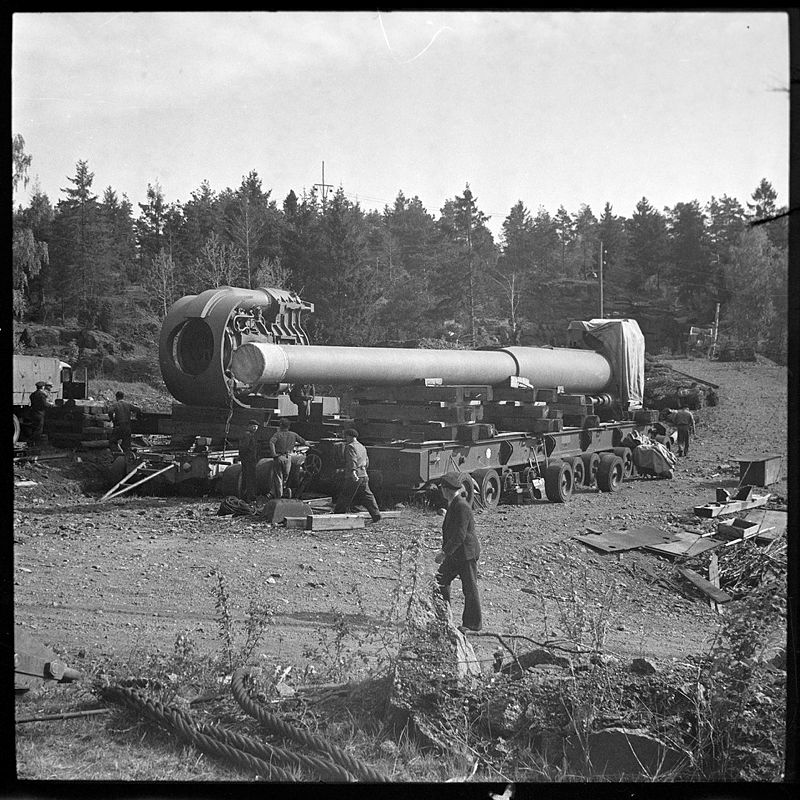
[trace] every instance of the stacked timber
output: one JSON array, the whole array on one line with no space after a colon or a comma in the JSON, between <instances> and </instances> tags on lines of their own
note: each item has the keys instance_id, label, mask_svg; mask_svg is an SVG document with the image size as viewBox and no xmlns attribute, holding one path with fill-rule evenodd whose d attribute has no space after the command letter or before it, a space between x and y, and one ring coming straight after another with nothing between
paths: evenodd
<instances>
[{"instance_id":1,"label":"stacked timber","mask_svg":"<svg viewBox=\"0 0 800 800\"><path fill-rule=\"evenodd\" d=\"M79 403L66 403L48 409L45 416L45 432L50 443L55 447L67 449L81 449L85 450L109 448L113 426L104 402L83 401Z\"/></svg>"},{"instance_id":2,"label":"stacked timber","mask_svg":"<svg viewBox=\"0 0 800 800\"><path fill-rule=\"evenodd\" d=\"M578 397L561 393L556 389L537 389L523 378L511 377L502 384L493 387L493 401L485 405L484 419L496 425L498 429L506 431L522 431L540 434L560 431L568 423L564 419L564 405L558 403L556 399ZM567 408L577 413L581 408L570 404Z\"/></svg>"},{"instance_id":3,"label":"stacked timber","mask_svg":"<svg viewBox=\"0 0 800 800\"><path fill-rule=\"evenodd\" d=\"M244 432L250 419L257 419L260 425L258 435L259 440L268 440L274 430L268 426L272 423L276 426L283 413L281 402L282 395L275 398L264 399L264 408L245 408L237 405L231 409L188 405L173 403L172 410L171 443L173 447L190 446L198 436L211 438L213 446L236 442Z\"/></svg>"},{"instance_id":4,"label":"stacked timber","mask_svg":"<svg viewBox=\"0 0 800 800\"><path fill-rule=\"evenodd\" d=\"M492 390L490 386L445 385L440 383L425 382L418 385L399 387L362 387L356 390L354 399L357 404L353 413L354 423L362 439L377 441L403 440L417 442L436 440L451 440L474 441L481 438L489 438L494 435L494 426L480 424L484 413L483 400L491 397Z\"/></svg>"}]
</instances>

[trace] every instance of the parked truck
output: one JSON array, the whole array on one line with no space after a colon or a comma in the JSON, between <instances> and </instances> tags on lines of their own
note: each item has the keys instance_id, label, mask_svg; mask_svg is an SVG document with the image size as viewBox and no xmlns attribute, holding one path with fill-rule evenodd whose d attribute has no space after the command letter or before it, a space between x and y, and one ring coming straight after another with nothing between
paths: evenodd
<instances>
[{"instance_id":1,"label":"parked truck","mask_svg":"<svg viewBox=\"0 0 800 800\"><path fill-rule=\"evenodd\" d=\"M54 404L57 400L72 400L86 399L87 381L75 381L73 368L67 363L56 357L21 355L13 355L13 379L12 377L14 443L26 439L29 428L28 417L30 406L30 396L36 389L36 383L41 381L52 384L50 399Z\"/></svg>"}]
</instances>

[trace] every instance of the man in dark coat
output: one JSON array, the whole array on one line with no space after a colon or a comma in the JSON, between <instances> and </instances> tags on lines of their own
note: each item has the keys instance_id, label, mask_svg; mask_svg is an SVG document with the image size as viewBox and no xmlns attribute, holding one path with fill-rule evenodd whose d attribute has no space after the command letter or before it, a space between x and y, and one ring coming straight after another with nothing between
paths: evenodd
<instances>
[{"instance_id":1,"label":"man in dark coat","mask_svg":"<svg viewBox=\"0 0 800 800\"><path fill-rule=\"evenodd\" d=\"M370 489L367 469L370 464L365 446L357 440L358 431L352 428L348 428L343 433L346 442L344 455L345 459L344 480L335 505L334 513L348 513L355 504L364 505L374 522L378 522L382 518L375 498Z\"/></svg>"},{"instance_id":2,"label":"man in dark coat","mask_svg":"<svg viewBox=\"0 0 800 800\"><path fill-rule=\"evenodd\" d=\"M35 390L30 396L30 406L29 417L31 424L30 441L33 446L39 446L44 428L45 416L45 412L47 408L52 406L49 400L48 385L45 381L37 381Z\"/></svg>"},{"instance_id":3,"label":"man in dark coat","mask_svg":"<svg viewBox=\"0 0 800 800\"><path fill-rule=\"evenodd\" d=\"M276 499L283 497L291 470L292 462L292 453L297 445L306 445L307 441L291 430L289 420L284 419L280 421L279 430L269 439L270 454L273 459L273 471L272 475L273 489L273 494Z\"/></svg>"},{"instance_id":4,"label":"man in dark coat","mask_svg":"<svg viewBox=\"0 0 800 800\"><path fill-rule=\"evenodd\" d=\"M297 405L298 411L298 422L306 422L310 416L311 404L315 395L314 385L297 383L293 386L289 394L290 400Z\"/></svg>"},{"instance_id":5,"label":"man in dark coat","mask_svg":"<svg viewBox=\"0 0 800 800\"><path fill-rule=\"evenodd\" d=\"M450 603L450 585L456 576L460 578L464 595L464 608L460 630L480 631L482 627L482 616L477 581L477 562L480 555L480 545L475 533L474 517L470 505L462 495L463 486L460 474L452 472L445 474L440 483L440 489L448 505L443 524L443 545L435 559L440 566L436 574L436 581L446 602Z\"/></svg>"},{"instance_id":6,"label":"man in dark coat","mask_svg":"<svg viewBox=\"0 0 800 800\"><path fill-rule=\"evenodd\" d=\"M128 457L132 452L131 442L132 432L132 425L131 421L133 413L139 414L141 409L124 399L124 392L118 390L115 395L117 401L112 404L109 410L110 416L114 426L110 442L119 444L121 441L121 448L123 453Z\"/></svg>"},{"instance_id":7,"label":"man in dark coat","mask_svg":"<svg viewBox=\"0 0 800 800\"><path fill-rule=\"evenodd\" d=\"M257 459L257 434L259 423L257 419L250 419L247 427L238 441L238 449L241 466L240 498L246 502L252 502L256 499L257 479L256 473Z\"/></svg>"}]
</instances>

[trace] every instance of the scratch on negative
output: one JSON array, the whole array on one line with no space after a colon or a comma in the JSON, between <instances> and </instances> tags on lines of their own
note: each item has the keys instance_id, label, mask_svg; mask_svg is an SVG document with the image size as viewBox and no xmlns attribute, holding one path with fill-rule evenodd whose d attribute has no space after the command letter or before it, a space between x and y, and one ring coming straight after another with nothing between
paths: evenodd
<instances>
[{"instance_id":1,"label":"scratch on negative","mask_svg":"<svg viewBox=\"0 0 800 800\"><path fill-rule=\"evenodd\" d=\"M407 64L412 62L423 55L433 44L438 37L440 33L446 30L452 31L453 29L448 26L441 26L434 34L430 41L421 51L411 58L404 61L400 60L395 53L390 44L382 20L382 15L379 11L378 18L387 48L395 61L400 64Z\"/></svg>"}]
</instances>

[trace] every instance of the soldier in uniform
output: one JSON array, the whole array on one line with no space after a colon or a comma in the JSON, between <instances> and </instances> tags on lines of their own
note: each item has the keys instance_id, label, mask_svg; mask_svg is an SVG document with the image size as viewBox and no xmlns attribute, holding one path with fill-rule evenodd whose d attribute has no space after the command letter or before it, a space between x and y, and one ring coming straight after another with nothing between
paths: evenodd
<instances>
[{"instance_id":1,"label":"soldier in uniform","mask_svg":"<svg viewBox=\"0 0 800 800\"><path fill-rule=\"evenodd\" d=\"M477 561L480 555L480 545L475 533L474 515L470 506L460 492L463 487L460 476L452 471L441 478L440 489L448 505L443 524L443 544L434 561L440 565L435 577L442 595L446 602L450 603L450 585L456 576L460 578L464 595L464 607L460 629L478 631L482 628L482 617L480 600L477 583Z\"/></svg>"}]
</instances>

